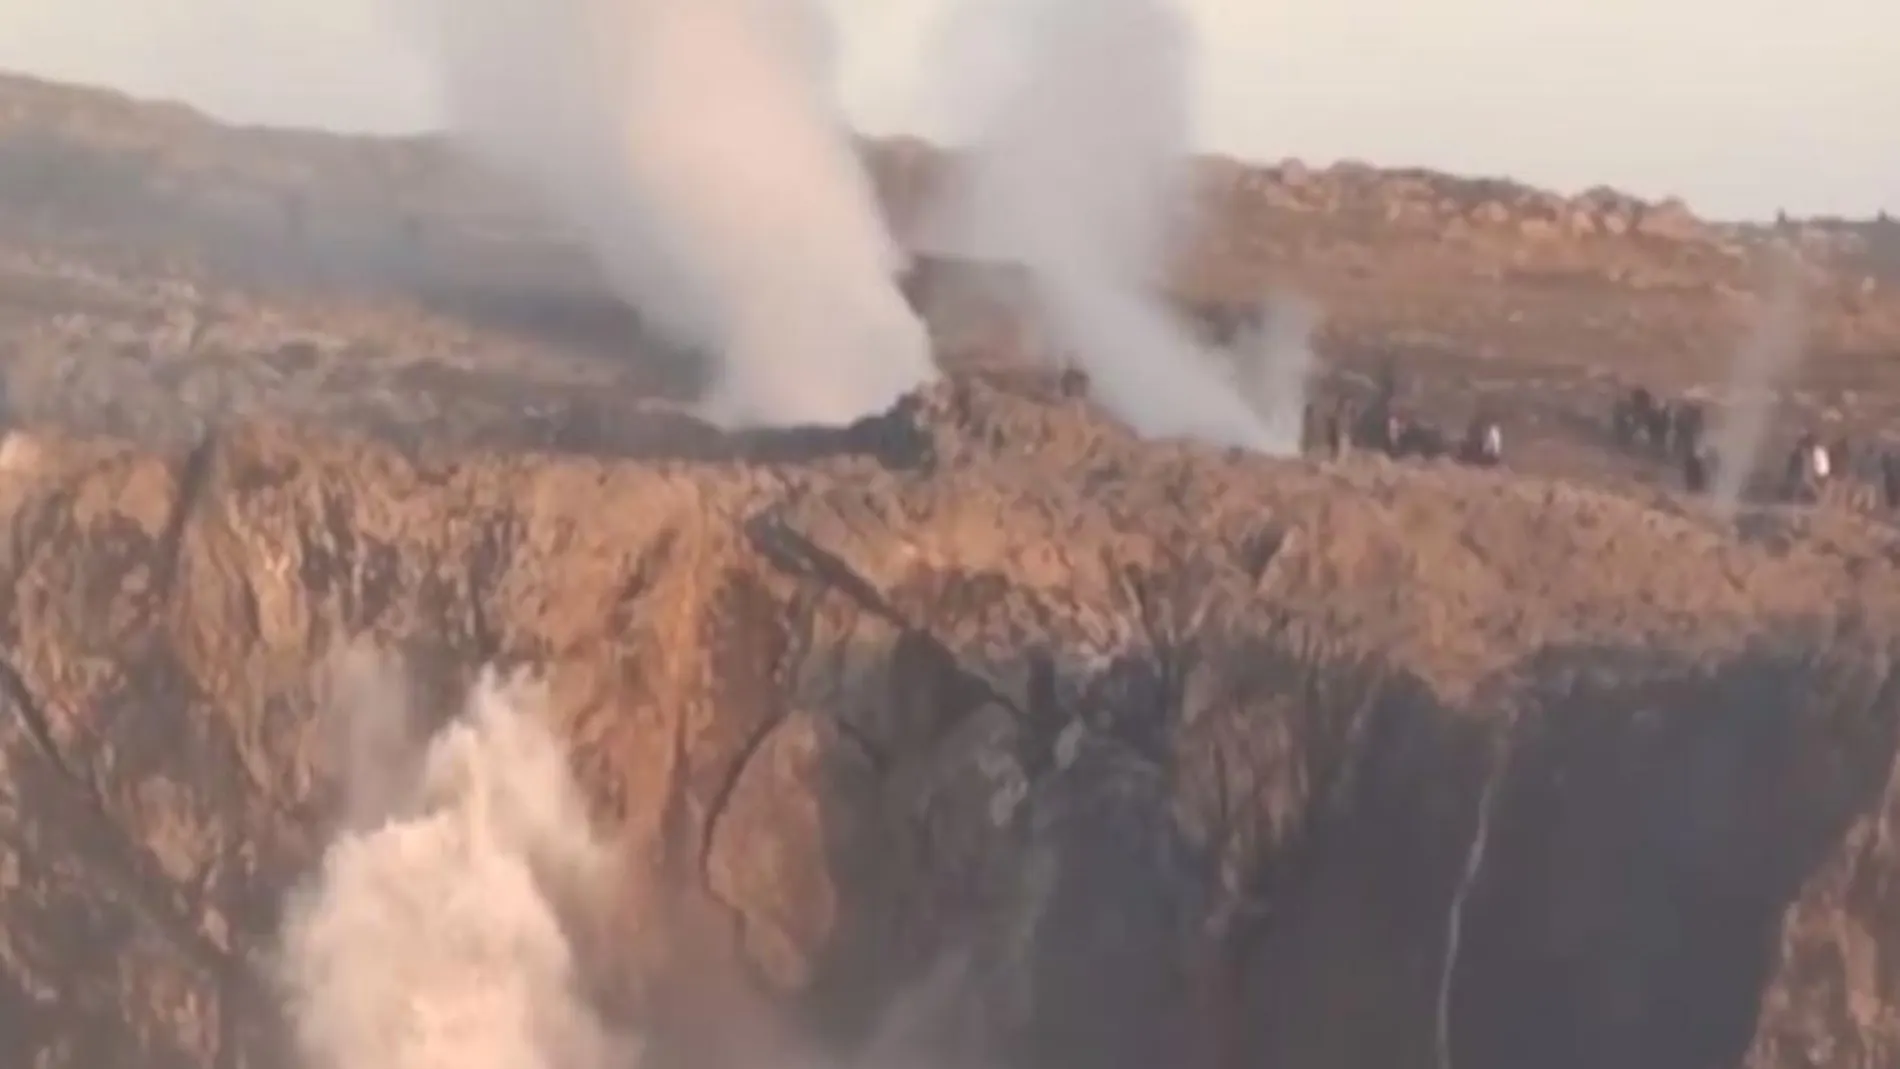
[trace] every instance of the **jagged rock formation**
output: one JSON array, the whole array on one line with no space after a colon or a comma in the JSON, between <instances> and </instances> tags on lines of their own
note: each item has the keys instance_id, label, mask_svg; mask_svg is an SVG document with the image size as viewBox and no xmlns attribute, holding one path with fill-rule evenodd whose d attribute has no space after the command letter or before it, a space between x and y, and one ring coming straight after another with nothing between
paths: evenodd
<instances>
[{"instance_id":1,"label":"jagged rock formation","mask_svg":"<svg viewBox=\"0 0 1900 1069\"><path fill-rule=\"evenodd\" d=\"M358 635L412 652L449 683L491 659L543 666L579 775L628 856L623 906L631 916L683 894L715 921L705 947L798 1034L847 1061L869 1041L987 1065L1392 1067L1887 1067L1900 1055L1900 859L1892 839L1900 748L1900 539L1831 511L1748 515L1736 531L1690 508L1500 474L1365 461L1325 466L1134 442L1087 405L1032 385L961 379L842 436L759 435L722 455L573 456L508 446L394 445L280 424L230 425L183 449L15 431L0 450L1 575L12 593L0 630L0 1030L18 1064L39 1067L272 1067L274 1017L257 979L284 888L313 861L332 801L309 711L322 652ZM894 999L932 976L931 996L896 1039L885 1026ZM655 931L634 924L621 949L637 971ZM763 1064L757 1049L695 1064Z\"/></svg>"}]
</instances>

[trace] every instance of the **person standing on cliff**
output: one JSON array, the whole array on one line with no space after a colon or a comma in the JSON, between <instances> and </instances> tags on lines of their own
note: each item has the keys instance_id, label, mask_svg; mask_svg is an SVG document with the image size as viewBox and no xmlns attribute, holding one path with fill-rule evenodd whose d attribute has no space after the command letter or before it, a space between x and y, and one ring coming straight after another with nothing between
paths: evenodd
<instances>
[{"instance_id":1,"label":"person standing on cliff","mask_svg":"<svg viewBox=\"0 0 1900 1069\"><path fill-rule=\"evenodd\" d=\"M1706 417L1704 407L1697 401L1686 399L1673 403L1670 408L1672 446L1676 456L1682 457L1695 452L1701 448Z\"/></svg>"},{"instance_id":2,"label":"person standing on cliff","mask_svg":"<svg viewBox=\"0 0 1900 1069\"><path fill-rule=\"evenodd\" d=\"M1501 428L1497 421L1481 410L1473 415L1460 446L1459 459L1464 463L1475 466L1494 467L1501 463L1503 446Z\"/></svg>"},{"instance_id":3,"label":"person standing on cliff","mask_svg":"<svg viewBox=\"0 0 1900 1069\"><path fill-rule=\"evenodd\" d=\"M1685 489L1692 494L1701 494L1707 492L1712 481L1715 467L1714 456L1699 445L1694 449L1683 454L1682 463Z\"/></svg>"},{"instance_id":4,"label":"person standing on cliff","mask_svg":"<svg viewBox=\"0 0 1900 1069\"><path fill-rule=\"evenodd\" d=\"M1827 449L1813 432L1802 432L1789 456L1786 467L1784 493L1787 500L1811 503L1819 501L1826 482L1832 474L1832 462Z\"/></svg>"},{"instance_id":5,"label":"person standing on cliff","mask_svg":"<svg viewBox=\"0 0 1900 1069\"><path fill-rule=\"evenodd\" d=\"M1351 438L1350 430L1353 417L1350 402L1342 396L1334 401L1326 417L1324 429L1325 444L1331 457L1336 460L1342 458L1349 450Z\"/></svg>"},{"instance_id":6,"label":"person standing on cliff","mask_svg":"<svg viewBox=\"0 0 1900 1069\"><path fill-rule=\"evenodd\" d=\"M1375 377L1373 394L1366 406L1359 414L1359 424L1356 439L1367 446L1389 454L1394 450L1401 422L1397 407L1399 385L1396 370L1389 358L1381 366Z\"/></svg>"}]
</instances>

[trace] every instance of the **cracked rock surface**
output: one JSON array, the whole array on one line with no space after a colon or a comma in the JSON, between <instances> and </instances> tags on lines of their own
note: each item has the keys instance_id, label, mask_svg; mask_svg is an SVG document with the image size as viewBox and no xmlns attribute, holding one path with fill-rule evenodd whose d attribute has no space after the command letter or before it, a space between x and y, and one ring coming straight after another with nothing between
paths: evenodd
<instances>
[{"instance_id":1,"label":"cracked rock surface","mask_svg":"<svg viewBox=\"0 0 1900 1069\"><path fill-rule=\"evenodd\" d=\"M1900 863L1894 850L1900 539L1858 516L1825 510L1749 515L1738 533L1697 510L1506 475L1365 460L1323 465L1132 441L1080 398L962 377L840 435L786 432L668 458L632 429L630 457L404 444L281 423L238 422L176 447L18 429L0 447L0 573L12 595L0 631L0 1031L22 1066L275 1066L277 1023L260 977L284 890L314 862L333 804L313 719L313 665L351 638L408 651L453 687L488 661L539 666L590 801L626 856L625 907L684 895L709 934L693 952L748 994L708 1030L750 1013L842 1060L866 1056L905 991L936 991L902 1044L965 1064L1099 1066L1543 1066L1886 1067L1900 1056ZM638 925L628 928L625 962L662 961ZM698 1061L758 1064L756 1048Z\"/></svg>"}]
</instances>

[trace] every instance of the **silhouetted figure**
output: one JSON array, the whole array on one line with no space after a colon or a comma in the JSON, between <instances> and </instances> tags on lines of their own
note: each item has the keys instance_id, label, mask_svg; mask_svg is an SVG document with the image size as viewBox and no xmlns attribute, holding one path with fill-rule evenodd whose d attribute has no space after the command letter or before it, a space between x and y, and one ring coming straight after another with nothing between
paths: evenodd
<instances>
[{"instance_id":1,"label":"silhouetted figure","mask_svg":"<svg viewBox=\"0 0 1900 1069\"><path fill-rule=\"evenodd\" d=\"M1375 397L1362 409L1357 412L1351 424L1352 430L1351 437L1355 445L1382 452L1390 452L1395 418L1388 407L1381 407Z\"/></svg>"},{"instance_id":2,"label":"silhouetted figure","mask_svg":"<svg viewBox=\"0 0 1900 1069\"><path fill-rule=\"evenodd\" d=\"M1636 420L1633 403L1634 391L1617 394L1612 404L1611 415L1612 436L1619 446L1627 448L1633 444L1636 431Z\"/></svg>"},{"instance_id":3,"label":"silhouetted figure","mask_svg":"<svg viewBox=\"0 0 1900 1069\"><path fill-rule=\"evenodd\" d=\"M1626 447L1632 447L1642 441L1659 453L1667 452L1671 419L1669 410L1647 387L1635 386L1628 390L1613 407L1612 418L1613 433L1618 443Z\"/></svg>"},{"instance_id":4,"label":"silhouetted figure","mask_svg":"<svg viewBox=\"0 0 1900 1069\"><path fill-rule=\"evenodd\" d=\"M1496 421L1490 421L1486 424L1482 446L1482 454L1489 464L1498 464L1502 463L1503 447L1503 440L1501 427Z\"/></svg>"},{"instance_id":5,"label":"silhouetted figure","mask_svg":"<svg viewBox=\"0 0 1900 1069\"><path fill-rule=\"evenodd\" d=\"M1714 474L1714 460L1711 454L1699 448L1682 455L1681 459L1683 471L1685 489L1692 494L1707 493Z\"/></svg>"},{"instance_id":6,"label":"silhouetted figure","mask_svg":"<svg viewBox=\"0 0 1900 1069\"><path fill-rule=\"evenodd\" d=\"M1659 456L1669 456L1672 424L1672 415L1670 406L1666 403L1652 400L1651 406L1643 415L1643 431L1652 452Z\"/></svg>"},{"instance_id":7,"label":"silhouetted figure","mask_svg":"<svg viewBox=\"0 0 1900 1069\"><path fill-rule=\"evenodd\" d=\"M1400 396L1401 384L1394 359L1387 357L1381 364L1374 380L1375 404L1381 403L1389 408Z\"/></svg>"},{"instance_id":8,"label":"silhouetted figure","mask_svg":"<svg viewBox=\"0 0 1900 1069\"><path fill-rule=\"evenodd\" d=\"M1888 449L1882 452L1880 460L1883 497L1886 507L1891 510L1900 510L1900 451Z\"/></svg>"},{"instance_id":9,"label":"silhouetted figure","mask_svg":"<svg viewBox=\"0 0 1900 1069\"><path fill-rule=\"evenodd\" d=\"M1343 457L1347 451L1350 443L1350 431L1352 416L1350 403L1343 398L1336 401L1329 410L1324 422L1323 432L1324 444L1331 457L1335 459Z\"/></svg>"},{"instance_id":10,"label":"silhouetted figure","mask_svg":"<svg viewBox=\"0 0 1900 1069\"><path fill-rule=\"evenodd\" d=\"M1804 432L1787 454L1785 461L1782 481L1783 496L1792 500L1798 496L1804 482L1807 460L1807 446L1812 437Z\"/></svg>"},{"instance_id":11,"label":"silhouetted figure","mask_svg":"<svg viewBox=\"0 0 1900 1069\"><path fill-rule=\"evenodd\" d=\"M1701 449L1706 417L1703 405L1699 402L1681 399L1670 406L1670 447L1676 456L1681 457L1694 453Z\"/></svg>"},{"instance_id":12,"label":"silhouetted figure","mask_svg":"<svg viewBox=\"0 0 1900 1069\"><path fill-rule=\"evenodd\" d=\"M1854 475L1857 471L1856 458L1850 439L1844 435L1838 437L1826 447L1830 475L1835 478Z\"/></svg>"},{"instance_id":13,"label":"silhouetted figure","mask_svg":"<svg viewBox=\"0 0 1900 1069\"><path fill-rule=\"evenodd\" d=\"M1486 414L1475 414L1467 427L1465 435L1460 445L1459 458L1463 463L1484 467L1495 467L1502 462L1503 440L1500 425Z\"/></svg>"},{"instance_id":14,"label":"silhouetted figure","mask_svg":"<svg viewBox=\"0 0 1900 1069\"><path fill-rule=\"evenodd\" d=\"M1381 449L1389 455L1395 456L1399 455L1399 446L1407 426L1405 418L1389 408L1385 412L1378 441Z\"/></svg>"},{"instance_id":15,"label":"silhouetted figure","mask_svg":"<svg viewBox=\"0 0 1900 1069\"><path fill-rule=\"evenodd\" d=\"M1806 438L1807 475L1818 482L1832 478L1836 471L1834 458L1830 450L1819 441L1818 437L1810 434Z\"/></svg>"},{"instance_id":16,"label":"silhouetted figure","mask_svg":"<svg viewBox=\"0 0 1900 1069\"><path fill-rule=\"evenodd\" d=\"M1819 500L1824 485L1832 473L1832 464L1826 448L1812 432L1803 432L1788 456L1784 477L1784 497L1789 501L1813 502Z\"/></svg>"},{"instance_id":17,"label":"silhouetted figure","mask_svg":"<svg viewBox=\"0 0 1900 1069\"><path fill-rule=\"evenodd\" d=\"M1432 459L1444 456L1449 449L1445 434L1431 425L1395 415L1392 417L1391 434L1392 441L1391 454L1394 458L1417 457L1423 459Z\"/></svg>"},{"instance_id":18,"label":"silhouetted figure","mask_svg":"<svg viewBox=\"0 0 1900 1069\"><path fill-rule=\"evenodd\" d=\"M1387 453L1393 452L1400 423L1397 406L1401 387L1395 363L1388 357L1380 365L1373 377L1373 391L1364 408L1358 413L1354 438L1358 444Z\"/></svg>"},{"instance_id":19,"label":"silhouetted figure","mask_svg":"<svg viewBox=\"0 0 1900 1069\"><path fill-rule=\"evenodd\" d=\"M1315 406L1312 401L1304 402L1301 413L1299 441L1302 455L1316 451L1321 445L1321 429Z\"/></svg>"}]
</instances>

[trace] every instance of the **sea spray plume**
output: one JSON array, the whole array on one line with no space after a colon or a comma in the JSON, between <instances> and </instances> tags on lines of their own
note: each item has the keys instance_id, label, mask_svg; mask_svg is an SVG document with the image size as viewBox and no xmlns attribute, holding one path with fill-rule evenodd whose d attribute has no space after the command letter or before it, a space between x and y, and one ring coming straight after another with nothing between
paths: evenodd
<instances>
[{"instance_id":1,"label":"sea spray plume","mask_svg":"<svg viewBox=\"0 0 1900 1069\"><path fill-rule=\"evenodd\" d=\"M1729 402L1712 438L1717 464L1712 496L1719 510L1730 513L1739 503L1757 467L1767 435L1778 385L1798 367L1804 355L1806 327L1803 282L1799 264L1791 250L1775 249L1766 299L1732 365L1729 387Z\"/></svg>"},{"instance_id":2,"label":"sea spray plume","mask_svg":"<svg viewBox=\"0 0 1900 1069\"><path fill-rule=\"evenodd\" d=\"M1300 450L1309 377L1316 359L1311 345L1319 320L1319 308L1307 298L1288 292L1276 292L1264 303L1262 324L1243 337L1236 367L1237 386L1259 414L1275 452L1290 453Z\"/></svg>"},{"instance_id":3,"label":"sea spray plume","mask_svg":"<svg viewBox=\"0 0 1900 1069\"><path fill-rule=\"evenodd\" d=\"M581 972L568 927L605 884L607 854L595 841L561 747L536 716L539 693L519 679L505 680L490 672L472 690L466 709L427 744L412 780L380 824L342 830L328 846L315 879L289 902L280 950L280 978L300 1066L309 1069L618 1069L633 1065L636 1052L609 1032L581 992ZM345 698L371 684L378 696L403 693L398 682L372 683L360 676L341 690Z\"/></svg>"},{"instance_id":4,"label":"sea spray plume","mask_svg":"<svg viewBox=\"0 0 1900 1069\"><path fill-rule=\"evenodd\" d=\"M550 207L581 227L614 287L650 322L673 340L719 357L708 413L727 425L845 423L878 411L935 376L926 334L895 285L901 255L885 230L869 180L825 84L835 43L813 0L411 0L411 30L433 65L453 129L476 154L539 191Z\"/></svg>"},{"instance_id":5,"label":"sea spray plume","mask_svg":"<svg viewBox=\"0 0 1900 1069\"><path fill-rule=\"evenodd\" d=\"M368 830L399 812L420 770L426 738L415 720L405 677L374 649L364 646L347 647L333 660L327 678L331 691L318 724L328 733L326 738L341 791L343 827L350 831Z\"/></svg>"},{"instance_id":6,"label":"sea spray plume","mask_svg":"<svg viewBox=\"0 0 1900 1069\"><path fill-rule=\"evenodd\" d=\"M983 256L1013 260L1027 268L1046 328L1089 371L1093 388L1106 406L1142 435L1180 436L1271 451L1279 445L1158 297L1160 273L1168 259L1186 192L1189 42L1181 13L1165 0L1035 0L1020 6L1019 76L996 95L994 111L980 122L970 158L935 228L950 231Z\"/></svg>"}]
</instances>

